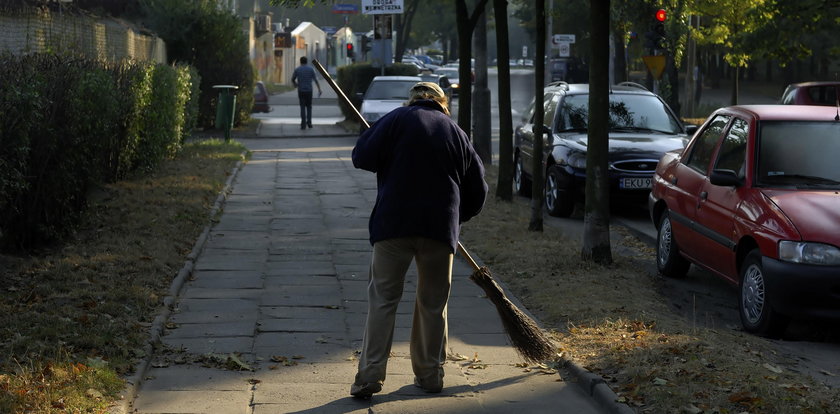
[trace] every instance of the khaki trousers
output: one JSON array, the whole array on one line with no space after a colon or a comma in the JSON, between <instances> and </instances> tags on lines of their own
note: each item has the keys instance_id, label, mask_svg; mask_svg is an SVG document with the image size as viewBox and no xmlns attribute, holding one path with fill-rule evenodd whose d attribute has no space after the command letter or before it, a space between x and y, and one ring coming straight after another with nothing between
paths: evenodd
<instances>
[{"instance_id":1,"label":"khaki trousers","mask_svg":"<svg viewBox=\"0 0 840 414\"><path fill-rule=\"evenodd\" d=\"M410 343L410 350L413 372L421 384L431 387L442 386L443 368L446 359L447 339L447 304L450 292L452 274L453 254L448 244L440 241L418 237L383 240L374 244L368 287L369 305L362 351L355 383L360 384L385 381L386 368L392 344L396 313L403 292L405 276L412 260L415 260L418 272L418 280Z\"/></svg>"}]
</instances>

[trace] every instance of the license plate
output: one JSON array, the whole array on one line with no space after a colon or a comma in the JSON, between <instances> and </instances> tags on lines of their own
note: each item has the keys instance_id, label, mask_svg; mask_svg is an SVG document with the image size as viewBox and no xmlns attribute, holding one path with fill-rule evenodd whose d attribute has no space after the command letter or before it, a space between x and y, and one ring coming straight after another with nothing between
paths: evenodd
<instances>
[{"instance_id":1,"label":"license plate","mask_svg":"<svg viewBox=\"0 0 840 414\"><path fill-rule=\"evenodd\" d=\"M620 181L620 188L625 189L650 189L652 185L652 178L622 178Z\"/></svg>"}]
</instances>

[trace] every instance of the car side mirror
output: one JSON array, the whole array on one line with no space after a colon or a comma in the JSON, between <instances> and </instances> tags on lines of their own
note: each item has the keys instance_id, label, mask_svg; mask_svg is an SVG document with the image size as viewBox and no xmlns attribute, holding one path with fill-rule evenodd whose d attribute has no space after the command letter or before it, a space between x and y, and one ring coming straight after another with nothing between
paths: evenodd
<instances>
[{"instance_id":1,"label":"car side mirror","mask_svg":"<svg viewBox=\"0 0 840 414\"><path fill-rule=\"evenodd\" d=\"M695 134L699 127L696 125L690 124L686 124L685 127L686 132L689 136L693 136Z\"/></svg>"},{"instance_id":2,"label":"car side mirror","mask_svg":"<svg viewBox=\"0 0 840 414\"><path fill-rule=\"evenodd\" d=\"M710 179L711 184L717 186L721 186L738 187L742 185L742 182L735 171L722 169L716 169L711 172Z\"/></svg>"}]
</instances>

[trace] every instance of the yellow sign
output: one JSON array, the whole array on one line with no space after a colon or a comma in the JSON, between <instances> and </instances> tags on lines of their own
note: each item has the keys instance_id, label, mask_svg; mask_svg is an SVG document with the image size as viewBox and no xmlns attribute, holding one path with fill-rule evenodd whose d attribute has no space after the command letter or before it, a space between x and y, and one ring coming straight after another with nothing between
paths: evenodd
<instances>
[{"instance_id":1,"label":"yellow sign","mask_svg":"<svg viewBox=\"0 0 840 414\"><path fill-rule=\"evenodd\" d=\"M643 60L654 79L660 80L664 71L666 63L665 55L659 55L657 56L642 56Z\"/></svg>"}]
</instances>

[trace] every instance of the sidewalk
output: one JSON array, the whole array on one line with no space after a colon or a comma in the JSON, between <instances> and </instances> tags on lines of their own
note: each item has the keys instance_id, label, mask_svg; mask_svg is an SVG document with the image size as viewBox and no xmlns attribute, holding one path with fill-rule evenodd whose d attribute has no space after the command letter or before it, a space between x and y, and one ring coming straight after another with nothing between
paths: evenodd
<instances>
[{"instance_id":1,"label":"sidewalk","mask_svg":"<svg viewBox=\"0 0 840 414\"><path fill-rule=\"evenodd\" d=\"M493 305L468 278L472 270L460 258L456 259L449 311L450 359L445 366L444 392L429 395L414 387L407 346L417 273L412 266L398 313L393 351L384 388L368 402L349 397L361 345L366 307L366 281L371 248L368 241L367 220L377 192L374 175L354 168L349 158L356 137L313 137L330 134L329 126L318 125L302 134L241 140L254 154L235 176L218 224L213 227L178 298L162 338L165 349L158 350L142 379L131 413L389 413L585 413L614 412L617 407L602 407L591 395L598 379L582 371L576 376L530 366L526 369L508 342ZM609 393L599 401L612 402ZM280 132L290 133L295 130L281 127ZM239 371L224 368L252 368Z\"/></svg>"}]
</instances>

